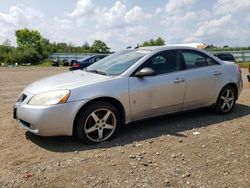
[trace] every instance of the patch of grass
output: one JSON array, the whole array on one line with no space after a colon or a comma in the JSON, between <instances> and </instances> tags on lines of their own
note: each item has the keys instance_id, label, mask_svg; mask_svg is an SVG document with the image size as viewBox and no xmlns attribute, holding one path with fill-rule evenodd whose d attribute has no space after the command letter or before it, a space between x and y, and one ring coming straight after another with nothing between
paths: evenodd
<instances>
[{"instance_id":1,"label":"patch of grass","mask_svg":"<svg viewBox=\"0 0 250 188\"><path fill-rule=\"evenodd\" d=\"M46 60L42 61L42 62L38 64L38 66L43 67L50 67L52 62L50 61L52 60Z\"/></svg>"},{"instance_id":2,"label":"patch of grass","mask_svg":"<svg viewBox=\"0 0 250 188\"><path fill-rule=\"evenodd\" d=\"M250 64L250 62L242 62L238 64L242 67L240 68L248 68Z\"/></svg>"}]
</instances>

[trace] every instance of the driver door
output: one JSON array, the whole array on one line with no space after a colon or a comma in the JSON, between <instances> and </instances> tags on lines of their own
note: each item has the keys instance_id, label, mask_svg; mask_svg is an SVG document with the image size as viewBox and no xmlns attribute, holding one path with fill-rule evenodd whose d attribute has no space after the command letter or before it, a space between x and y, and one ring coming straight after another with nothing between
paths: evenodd
<instances>
[{"instance_id":1,"label":"driver door","mask_svg":"<svg viewBox=\"0 0 250 188\"><path fill-rule=\"evenodd\" d=\"M130 97L130 102L131 114L132 120L140 119L142 118L160 115L181 110L183 103L185 88L186 83L184 79L183 66L183 62L182 62L178 51L174 50L167 51L161 52L155 55L150 58L139 67L138 71L146 67L153 69L157 75L151 76L147 76L140 78L132 75L129 79Z\"/></svg>"}]
</instances>

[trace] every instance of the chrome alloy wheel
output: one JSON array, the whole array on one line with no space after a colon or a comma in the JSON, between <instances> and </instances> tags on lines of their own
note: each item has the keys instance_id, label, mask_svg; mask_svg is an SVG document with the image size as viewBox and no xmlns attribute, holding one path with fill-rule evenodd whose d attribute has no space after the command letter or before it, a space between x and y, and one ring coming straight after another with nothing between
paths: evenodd
<instances>
[{"instance_id":1,"label":"chrome alloy wheel","mask_svg":"<svg viewBox=\"0 0 250 188\"><path fill-rule=\"evenodd\" d=\"M100 109L98 109L92 112L86 119L84 126L84 131L86 135L91 141L96 142L101 142L106 140L110 137L111 137L116 128L117 124L116 116L114 114L111 110L104 108Z\"/></svg>"},{"instance_id":2,"label":"chrome alloy wheel","mask_svg":"<svg viewBox=\"0 0 250 188\"><path fill-rule=\"evenodd\" d=\"M221 100L221 104L220 102L221 106L220 107L223 112L227 112L231 110L233 106L235 101L235 97L234 92L230 89L225 89L222 94L220 100Z\"/></svg>"}]
</instances>

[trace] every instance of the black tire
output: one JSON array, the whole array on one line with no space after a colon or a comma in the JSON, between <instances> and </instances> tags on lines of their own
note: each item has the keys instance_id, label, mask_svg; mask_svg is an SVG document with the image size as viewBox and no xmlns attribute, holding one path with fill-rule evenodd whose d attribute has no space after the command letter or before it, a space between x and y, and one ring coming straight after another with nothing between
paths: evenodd
<instances>
[{"instance_id":1,"label":"black tire","mask_svg":"<svg viewBox=\"0 0 250 188\"><path fill-rule=\"evenodd\" d=\"M231 86L225 86L221 91L217 99L214 109L215 112L219 114L226 114L232 112L232 111L234 108L236 100L236 93L235 89ZM229 91L229 95L228 93ZM223 98L224 96L224 100ZM232 100L229 100L230 99Z\"/></svg>"},{"instance_id":2,"label":"black tire","mask_svg":"<svg viewBox=\"0 0 250 188\"><path fill-rule=\"evenodd\" d=\"M109 103L100 101L97 101L87 106L87 107L80 111L77 117L76 122L75 134L83 143L88 144L95 144L109 140L115 137L117 134L121 126L121 118L118 111L115 106ZM105 121L105 115L108 116ZM103 139L99 138L103 137ZM92 132L87 132L90 131Z\"/></svg>"}]
</instances>

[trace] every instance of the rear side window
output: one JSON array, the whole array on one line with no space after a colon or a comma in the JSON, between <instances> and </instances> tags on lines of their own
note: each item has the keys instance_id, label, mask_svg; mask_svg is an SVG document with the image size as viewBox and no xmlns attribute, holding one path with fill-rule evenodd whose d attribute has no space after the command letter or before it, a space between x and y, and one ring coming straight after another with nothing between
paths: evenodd
<instances>
[{"instance_id":1,"label":"rear side window","mask_svg":"<svg viewBox=\"0 0 250 188\"><path fill-rule=\"evenodd\" d=\"M190 69L204 67L214 65L220 64L216 62L216 61L209 57L201 53L193 51L184 51L182 52L185 63L185 65L186 69Z\"/></svg>"}]
</instances>

